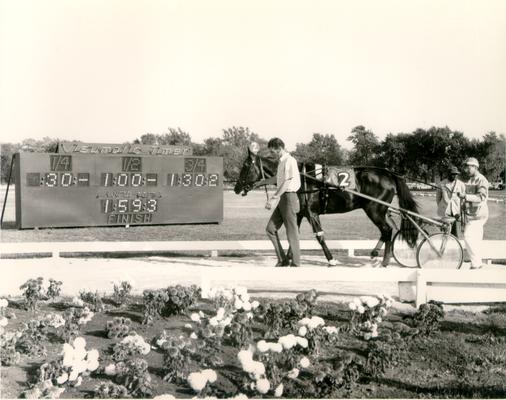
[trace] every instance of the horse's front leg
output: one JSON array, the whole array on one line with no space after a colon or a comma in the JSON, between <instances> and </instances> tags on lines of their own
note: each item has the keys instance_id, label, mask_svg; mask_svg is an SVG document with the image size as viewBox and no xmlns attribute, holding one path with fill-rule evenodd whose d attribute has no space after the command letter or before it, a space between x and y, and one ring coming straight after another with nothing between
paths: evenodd
<instances>
[{"instance_id":1,"label":"horse's front leg","mask_svg":"<svg viewBox=\"0 0 506 400\"><path fill-rule=\"evenodd\" d=\"M337 265L337 260L334 259L331 252L326 244L324 237L324 232L322 228L319 216L309 210L309 214L308 218L309 220L316 238L322 249L328 261L329 266L333 266Z\"/></svg>"}]
</instances>

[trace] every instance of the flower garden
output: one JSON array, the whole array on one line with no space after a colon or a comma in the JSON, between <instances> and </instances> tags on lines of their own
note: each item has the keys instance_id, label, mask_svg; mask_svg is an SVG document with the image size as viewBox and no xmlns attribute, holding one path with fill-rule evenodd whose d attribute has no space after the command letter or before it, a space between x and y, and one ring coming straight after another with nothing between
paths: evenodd
<instances>
[{"instance_id":1,"label":"flower garden","mask_svg":"<svg viewBox=\"0 0 506 400\"><path fill-rule=\"evenodd\" d=\"M48 398L270 398L493 397L506 397L506 308L498 305L479 315L462 312L445 313L441 304L429 303L413 313L403 313L394 308L392 299L384 295L358 297L347 303L320 302L315 290L297 294L294 298L279 300L256 298L243 287L211 289L204 297L198 287L171 286L161 289L144 291L142 296L132 296L133 283L125 281L113 283L110 293L82 292L72 299L61 296L63 283L52 279L48 283L39 277L23 283L19 297L0 300L0 329L1 397Z\"/></svg>"}]
</instances>

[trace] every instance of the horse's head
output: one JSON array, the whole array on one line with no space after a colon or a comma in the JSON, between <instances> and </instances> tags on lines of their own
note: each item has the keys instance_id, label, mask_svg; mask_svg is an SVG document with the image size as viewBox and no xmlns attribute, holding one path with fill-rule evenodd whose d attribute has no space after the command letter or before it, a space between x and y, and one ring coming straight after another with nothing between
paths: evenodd
<instances>
[{"instance_id":1,"label":"horse's head","mask_svg":"<svg viewBox=\"0 0 506 400\"><path fill-rule=\"evenodd\" d=\"M275 173L273 173L273 164L269 157L262 157L258 154L260 149L258 144L256 142L252 142L248 148L248 154L242 166L239 176L239 178L234 188L235 193L238 194L242 193L243 197L256 186L254 185L264 179L272 177Z\"/></svg>"}]
</instances>

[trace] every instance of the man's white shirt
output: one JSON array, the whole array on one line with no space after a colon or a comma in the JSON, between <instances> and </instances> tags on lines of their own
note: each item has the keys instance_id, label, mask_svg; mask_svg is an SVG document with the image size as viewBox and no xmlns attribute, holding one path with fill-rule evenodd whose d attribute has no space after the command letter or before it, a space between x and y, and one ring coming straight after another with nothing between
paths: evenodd
<instances>
[{"instance_id":1,"label":"man's white shirt","mask_svg":"<svg viewBox=\"0 0 506 400\"><path fill-rule=\"evenodd\" d=\"M297 162L289 153L285 153L281 158L278 166L277 173L277 188L281 187L285 181L289 180L288 181L285 192L295 192L300 189L301 183Z\"/></svg>"}]
</instances>

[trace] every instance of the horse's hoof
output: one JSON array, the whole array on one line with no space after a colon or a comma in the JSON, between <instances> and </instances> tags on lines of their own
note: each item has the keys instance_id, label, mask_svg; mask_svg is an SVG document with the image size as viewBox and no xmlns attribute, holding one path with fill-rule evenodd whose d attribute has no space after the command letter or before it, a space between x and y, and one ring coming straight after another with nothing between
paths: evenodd
<instances>
[{"instance_id":1,"label":"horse's hoof","mask_svg":"<svg viewBox=\"0 0 506 400\"><path fill-rule=\"evenodd\" d=\"M329 267L333 266L337 266L338 264L337 260L333 259L332 259L328 261L328 265Z\"/></svg>"},{"instance_id":2,"label":"horse's hoof","mask_svg":"<svg viewBox=\"0 0 506 400\"><path fill-rule=\"evenodd\" d=\"M371 258L375 258L379 256L379 252L378 250L374 250L372 251L371 252Z\"/></svg>"}]
</instances>

